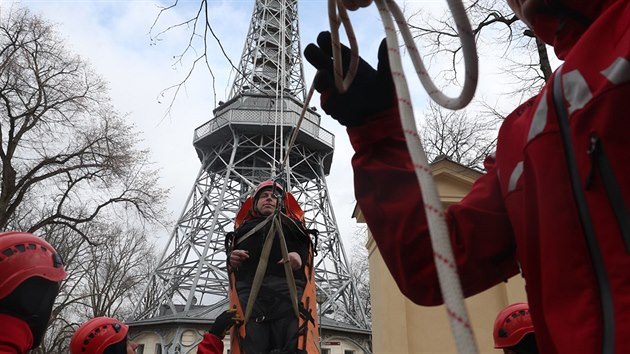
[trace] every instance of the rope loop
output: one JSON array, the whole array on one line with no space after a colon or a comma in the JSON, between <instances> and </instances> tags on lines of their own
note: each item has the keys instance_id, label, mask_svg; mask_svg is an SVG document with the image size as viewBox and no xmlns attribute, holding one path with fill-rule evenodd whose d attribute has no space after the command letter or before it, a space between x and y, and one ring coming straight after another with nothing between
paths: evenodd
<instances>
[{"instance_id":1,"label":"rope loop","mask_svg":"<svg viewBox=\"0 0 630 354\"><path fill-rule=\"evenodd\" d=\"M328 11L331 34L331 39L333 47L333 52L334 74L336 88L339 93L345 93L348 89L357 73L359 61L359 54L357 40L350 20L348 16L346 8L343 3L343 0L329 0L328 5ZM339 38L339 30L341 23L344 26L350 47L351 55L348 72L345 78L343 76L343 66L341 54L341 44Z\"/></svg>"}]
</instances>

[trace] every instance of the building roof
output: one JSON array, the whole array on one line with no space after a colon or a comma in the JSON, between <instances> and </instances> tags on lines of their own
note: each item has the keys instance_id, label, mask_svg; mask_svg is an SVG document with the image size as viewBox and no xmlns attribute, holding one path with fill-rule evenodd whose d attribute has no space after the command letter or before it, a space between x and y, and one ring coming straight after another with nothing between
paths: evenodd
<instances>
[{"instance_id":1,"label":"building roof","mask_svg":"<svg viewBox=\"0 0 630 354\"><path fill-rule=\"evenodd\" d=\"M203 325L211 325L219 315L228 309L229 304L227 300L212 306L194 306L187 312L181 312L173 313L170 311L166 311L162 314L153 318L125 322L128 326L138 328L148 326L176 324ZM360 328L354 325L339 321L323 316L321 318L321 329L332 330L343 332L347 332L370 335L372 330Z\"/></svg>"}]
</instances>

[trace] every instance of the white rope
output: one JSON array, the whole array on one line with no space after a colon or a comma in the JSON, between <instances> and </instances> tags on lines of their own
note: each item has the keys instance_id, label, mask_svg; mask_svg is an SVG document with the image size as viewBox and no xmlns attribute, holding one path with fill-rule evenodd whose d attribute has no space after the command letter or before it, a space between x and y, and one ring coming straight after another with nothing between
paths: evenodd
<instances>
[{"instance_id":1,"label":"white rope","mask_svg":"<svg viewBox=\"0 0 630 354\"><path fill-rule=\"evenodd\" d=\"M449 97L436 87L429 75L420 56L411 33L405 19L404 15L397 4L392 0L377 0L377 6L383 17L383 11L389 11L394 18L403 38L406 47L409 52L417 74L420 80L430 97L437 103L445 108L456 110L466 107L472 99L476 89L478 78L478 64L475 41L472 29L461 0L447 0L450 9L453 16L461 43L464 57L465 71L463 88L459 96L454 98ZM389 30L386 24L385 29L386 33L390 32L389 36L396 36L393 27Z\"/></svg>"},{"instance_id":2,"label":"white rope","mask_svg":"<svg viewBox=\"0 0 630 354\"><path fill-rule=\"evenodd\" d=\"M284 83L281 84L281 80L284 80L286 73L285 60L284 60L286 53L285 48L286 48L284 40L281 40L278 45L278 49L276 55L278 65L276 65L275 75L275 84L274 91L275 95L274 108L274 135L272 159L270 165L272 175L276 173L276 161L283 160L284 144L284 91L283 87ZM283 5L280 12L280 38L285 38L286 9ZM279 150L279 158L276 158L276 151Z\"/></svg>"},{"instance_id":3,"label":"white rope","mask_svg":"<svg viewBox=\"0 0 630 354\"><path fill-rule=\"evenodd\" d=\"M293 130L288 143L286 152L283 160L282 165L288 167L287 163L290 152L294 145L296 139L299 132L300 127L303 120L309 104L314 92L314 81L310 88L305 101L299 118L296 124L296 126Z\"/></svg>"},{"instance_id":4,"label":"white rope","mask_svg":"<svg viewBox=\"0 0 630 354\"><path fill-rule=\"evenodd\" d=\"M279 101L281 105L280 110L280 139L278 143L279 152L280 152L279 160L283 160L284 128L284 115L285 111L284 100L285 89L284 85L286 84L284 81L286 73L286 63L285 59L286 53L286 43L284 40L286 37L286 6L282 6L281 9L280 35L282 39L280 42L279 49L280 72L276 74L276 93L280 92L280 99ZM275 173L275 158L274 161L274 169L271 173ZM274 152L276 147L277 140L274 144ZM281 80L284 82L280 85Z\"/></svg>"},{"instance_id":5,"label":"white rope","mask_svg":"<svg viewBox=\"0 0 630 354\"><path fill-rule=\"evenodd\" d=\"M331 39L333 47L333 52L334 74L336 88L339 93L345 93L354 79L358 68L359 61L358 44L349 18L346 9L341 0L329 0L328 5L328 11L331 34ZM351 51L351 56L348 73L344 79L343 75L343 70L341 54L341 46L339 38L339 27L343 23L347 36Z\"/></svg>"},{"instance_id":6,"label":"white rope","mask_svg":"<svg viewBox=\"0 0 630 354\"><path fill-rule=\"evenodd\" d=\"M403 15L396 3L392 0L375 0L384 25L387 40L389 60L398 98L398 105L409 152L411 156L419 183L429 227L435 262L440 286L455 343L460 353L477 353L478 351L473 332L465 305L442 205L432 175L416 126L409 92L402 65L398 40L396 32L396 24L400 30L420 80L432 99L441 106L451 109L459 109L465 107L471 100L476 89L478 70L475 42L471 27L461 0L447 0L455 21L462 44L465 64L465 82L460 96L453 98L448 97L436 87L429 76L416 47ZM342 66L338 61L341 46L337 38L332 34L335 68ZM343 8L342 0L329 0L329 10L332 2L336 2L338 7ZM336 74L335 79L338 90L341 85ZM344 80L342 87L348 88ZM331 20L331 33L333 29ZM345 12L340 10L340 14ZM396 20L395 24L392 17Z\"/></svg>"}]
</instances>

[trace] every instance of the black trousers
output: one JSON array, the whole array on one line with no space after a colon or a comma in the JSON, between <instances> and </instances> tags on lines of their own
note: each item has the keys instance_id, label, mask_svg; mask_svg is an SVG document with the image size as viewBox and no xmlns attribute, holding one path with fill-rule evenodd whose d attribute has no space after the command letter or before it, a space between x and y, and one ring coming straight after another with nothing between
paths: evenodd
<instances>
[{"instance_id":1,"label":"black trousers","mask_svg":"<svg viewBox=\"0 0 630 354\"><path fill-rule=\"evenodd\" d=\"M297 341L298 321L294 314L268 321L262 321L258 322L250 320L246 327L246 335L241 344L246 354L255 354L280 353L284 354L295 353L297 349Z\"/></svg>"},{"instance_id":2,"label":"black trousers","mask_svg":"<svg viewBox=\"0 0 630 354\"><path fill-rule=\"evenodd\" d=\"M289 292L285 278L271 277L265 277L255 302L250 319L246 326L246 336L241 341L242 348L245 354L290 353L295 353L297 349L298 320L294 313L290 300ZM243 311L245 312L252 284L237 282L236 287ZM303 296L304 282L297 282L298 300Z\"/></svg>"}]
</instances>

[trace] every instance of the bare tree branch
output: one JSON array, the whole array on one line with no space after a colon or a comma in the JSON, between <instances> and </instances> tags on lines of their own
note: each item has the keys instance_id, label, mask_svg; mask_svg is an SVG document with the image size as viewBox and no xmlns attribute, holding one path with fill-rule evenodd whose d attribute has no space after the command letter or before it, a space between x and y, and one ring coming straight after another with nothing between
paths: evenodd
<instances>
[{"instance_id":1,"label":"bare tree branch","mask_svg":"<svg viewBox=\"0 0 630 354\"><path fill-rule=\"evenodd\" d=\"M531 82L523 83L522 90L537 91L551 73L551 69L544 42L535 39L532 35L507 6L504 2L498 2L487 0L470 1L467 9L473 28L473 32L479 45L488 40L493 48L504 48L503 57L516 64L505 70ZM417 12L408 17L408 23L414 34L414 38L421 41L429 52L425 55L435 60L437 54L445 54L451 57L451 67L443 70L440 74L447 83L457 82L458 73L457 68L462 59L461 52L461 46L456 28L450 18L450 13L445 13L440 17ZM525 63L521 61L523 53L538 53L537 57L531 56L527 58L531 60ZM515 51L515 49L521 46L523 50Z\"/></svg>"},{"instance_id":2,"label":"bare tree branch","mask_svg":"<svg viewBox=\"0 0 630 354\"><path fill-rule=\"evenodd\" d=\"M32 211L28 230L36 231L50 224L64 225L80 233L80 224L90 222L111 212L119 206L132 207L138 218L158 223L164 212L163 203L167 192L157 187L155 171L148 170L148 153L135 147L136 131L110 106L105 83L80 59L67 53L51 26L24 9L7 13L1 20L0 28L0 114L1 123L0 168L3 177L0 186L0 229L10 228L18 216L25 216L19 210L27 199L43 201L36 206L39 219L32 218L36 213Z\"/></svg>"},{"instance_id":3,"label":"bare tree branch","mask_svg":"<svg viewBox=\"0 0 630 354\"><path fill-rule=\"evenodd\" d=\"M483 171L483 162L486 156L494 150L496 145L496 130L500 120L498 116L487 115L482 112L473 117L468 116L465 112L447 110L430 101L428 110L424 117L424 124L420 127L423 145L426 150L427 158L432 161L439 157L444 157L468 167Z\"/></svg>"},{"instance_id":4,"label":"bare tree branch","mask_svg":"<svg viewBox=\"0 0 630 354\"><path fill-rule=\"evenodd\" d=\"M162 19L168 11L173 11L179 4L179 0L175 0L171 5L161 8L150 30L151 40L155 43L160 42L163 36L170 32L183 28L189 29L190 34L184 48L179 54L174 56L173 66L189 66L182 80L162 90L159 94L158 102L168 98L168 105L164 117L169 116L174 103L181 91L185 89L186 84L196 71L198 67L202 64L211 76L214 107L217 105L216 78L208 58L211 53L210 48L211 43L215 43L232 70L241 75L247 80L252 80L242 75L237 63L235 64L227 53L223 44L212 25L211 20L211 9L207 0L199 0L199 5L191 15L184 20L161 29L159 25ZM252 86L257 86L251 81Z\"/></svg>"}]
</instances>

